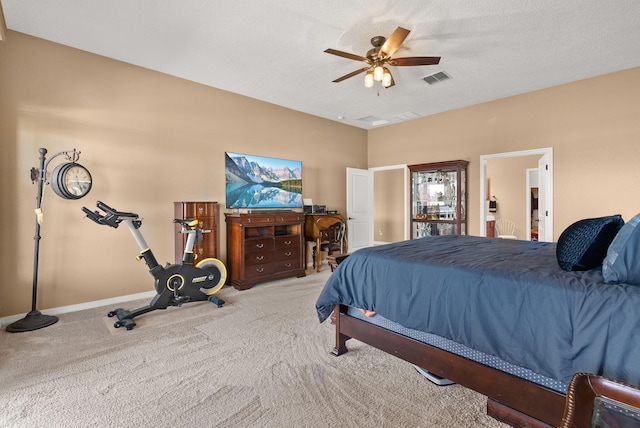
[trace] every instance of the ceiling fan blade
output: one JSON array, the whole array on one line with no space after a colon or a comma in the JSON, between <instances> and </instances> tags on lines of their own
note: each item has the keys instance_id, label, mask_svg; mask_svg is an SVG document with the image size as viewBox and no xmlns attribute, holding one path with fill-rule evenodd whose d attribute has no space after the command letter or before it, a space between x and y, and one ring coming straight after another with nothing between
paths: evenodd
<instances>
[{"instance_id":1,"label":"ceiling fan blade","mask_svg":"<svg viewBox=\"0 0 640 428\"><path fill-rule=\"evenodd\" d=\"M337 83L357 75L370 69L372 67L366 67L359 70L357 70L341 77L334 80L332 81L335 83Z\"/></svg>"},{"instance_id":2,"label":"ceiling fan blade","mask_svg":"<svg viewBox=\"0 0 640 428\"><path fill-rule=\"evenodd\" d=\"M439 64L441 57L405 57L403 58L395 58L389 61L389 64L395 66L411 66L432 65Z\"/></svg>"},{"instance_id":3,"label":"ceiling fan blade","mask_svg":"<svg viewBox=\"0 0 640 428\"><path fill-rule=\"evenodd\" d=\"M365 57L333 49L326 49L324 52L342 57L358 61L362 61L370 64L370 60Z\"/></svg>"},{"instance_id":4,"label":"ceiling fan blade","mask_svg":"<svg viewBox=\"0 0 640 428\"><path fill-rule=\"evenodd\" d=\"M386 40L380 49L380 52L384 54L387 58L392 56L399 48L410 32L411 31L401 27L398 27Z\"/></svg>"}]
</instances>

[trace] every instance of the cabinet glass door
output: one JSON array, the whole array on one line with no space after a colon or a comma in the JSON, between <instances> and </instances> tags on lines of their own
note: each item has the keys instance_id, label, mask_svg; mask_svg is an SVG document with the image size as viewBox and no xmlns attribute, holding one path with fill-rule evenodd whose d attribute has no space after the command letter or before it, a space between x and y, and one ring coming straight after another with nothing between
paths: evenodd
<instances>
[{"instance_id":1,"label":"cabinet glass door","mask_svg":"<svg viewBox=\"0 0 640 428\"><path fill-rule=\"evenodd\" d=\"M414 165L410 166L411 174L411 235L413 239L428 236L462 234L466 234L466 161L454 161L441 163Z\"/></svg>"},{"instance_id":2,"label":"cabinet glass door","mask_svg":"<svg viewBox=\"0 0 640 428\"><path fill-rule=\"evenodd\" d=\"M433 171L431 172L417 172L413 173L413 192L414 198L413 205L413 217L420 219L443 220L457 220L456 206L457 196L457 175L456 171Z\"/></svg>"}]
</instances>

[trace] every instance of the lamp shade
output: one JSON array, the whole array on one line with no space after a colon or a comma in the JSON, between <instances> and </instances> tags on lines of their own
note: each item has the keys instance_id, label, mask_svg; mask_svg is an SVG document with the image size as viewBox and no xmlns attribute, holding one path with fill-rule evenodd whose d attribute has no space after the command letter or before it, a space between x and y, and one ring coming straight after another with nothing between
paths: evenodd
<instances>
[{"instance_id":1,"label":"lamp shade","mask_svg":"<svg viewBox=\"0 0 640 428\"><path fill-rule=\"evenodd\" d=\"M366 72L365 77L364 83L365 87L370 88L373 86L374 82L374 72L371 70L370 70Z\"/></svg>"},{"instance_id":2,"label":"lamp shade","mask_svg":"<svg viewBox=\"0 0 640 428\"><path fill-rule=\"evenodd\" d=\"M378 65L377 64L374 68L373 73L373 77L375 81L382 81L384 71L382 66Z\"/></svg>"},{"instance_id":3,"label":"lamp shade","mask_svg":"<svg viewBox=\"0 0 640 428\"><path fill-rule=\"evenodd\" d=\"M391 86L392 81L392 77L390 71L385 67L383 71L382 83L385 88Z\"/></svg>"}]
</instances>

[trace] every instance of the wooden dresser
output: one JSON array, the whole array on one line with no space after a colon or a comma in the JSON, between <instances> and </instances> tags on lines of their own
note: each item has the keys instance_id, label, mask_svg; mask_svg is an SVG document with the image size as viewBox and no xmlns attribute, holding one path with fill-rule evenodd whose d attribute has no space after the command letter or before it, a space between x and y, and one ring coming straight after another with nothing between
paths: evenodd
<instances>
[{"instance_id":1,"label":"wooden dresser","mask_svg":"<svg viewBox=\"0 0 640 428\"><path fill-rule=\"evenodd\" d=\"M193 251L196 256L195 263L205 258L218 258L217 224L218 206L217 202L174 202L174 218L179 219L197 219L203 229L212 231L208 233L203 233L203 240L195 244ZM176 223L175 252L175 262L180 263L182 259L184 247L188 235L179 233L181 226Z\"/></svg>"},{"instance_id":2,"label":"wooden dresser","mask_svg":"<svg viewBox=\"0 0 640 428\"><path fill-rule=\"evenodd\" d=\"M239 290L249 289L257 283L266 281L294 276L301 277L305 275L303 251L304 247L304 239L303 226L305 218L304 213L290 212L276 212L272 213L261 213L243 214L229 213L225 214L227 233L227 258L228 282Z\"/></svg>"}]
</instances>

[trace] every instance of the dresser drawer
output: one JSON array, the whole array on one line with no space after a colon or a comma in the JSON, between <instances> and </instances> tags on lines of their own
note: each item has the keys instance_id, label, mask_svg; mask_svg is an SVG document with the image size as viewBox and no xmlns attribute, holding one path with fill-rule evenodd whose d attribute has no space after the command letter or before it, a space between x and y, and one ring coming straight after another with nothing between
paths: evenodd
<instances>
[{"instance_id":1,"label":"dresser drawer","mask_svg":"<svg viewBox=\"0 0 640 428\"><path fill-rule=\"evenodd\" d=\"M281 260L274 262L273 267L274 265L275 272L283 272L291 270L299 269L301 267L300 260L299 258L287 260Z\"/></svg>"},{"instance_id":2,"label":"dresser drawer","mask_svg":"<svg viewBox=\"0 0 640 428\"><path fill-rule=\"evenodd\" d=\"M212 231L214 230L216 226L215 219L212 217L200 217L202 218L198 218L199 224L201 228L203 231L207 230ZM207 236L206 232L203 236ZM210 233L212 232L207 232Z\"/></svg>"},{"instance_id":3,"label":"dresser drawer","mask_svg":"<svg viewBox=\"0 0 640 428\"><path fill-rule=\"evenodd\" d=\"M245 253L266 252L273 252L274 248L274 242L273 238L259 238L257 239L249 239L245 240Z\"/></svg>"},{"instance_id":4,"label":"dresser drawer","mask_svg":"<svg viewBox=\"0 0 640 428\"><path fill-rule=\"evenodd\" d=\"M267 263L265 264L253 265L249 265L245 266L245 278L253 278L268 275L274 274L274 263Z\"/></svg>"},{"instance_id":5,"label":"dresser drawer","mask_svg":"<svg viewBox=\"0 0 640 428\"><path fill-rule=\"evenodd\" d=\"M273 225L275 222L274 215L259 215L253 216L249 214L241 214L240 217L242 223L248 226L253 225L265 225L269 224Z\"/></svg>"},{"instance_id":6,"label":"dresser drawer","mask_svg":"<svg viewBox=\"0 0 640 428\"><path fill-rule=\"evenodd\" d=\"M293 212L291 213L278 213L274 215L274 220L276 224L281 223L299 223L304 222L305 218L304 213L297 213Z\"/></svg>"},{"instance_id":7,"label":"dresser drawer","mask_svg":"<svg viewBox=\"0 0 640 428\"><path fill-rule=\"evenodd\" d=\"M186 203L182 208L183 214L185 219L204 217L215 217L215 206L213 203L205 202Z\"/></svg>"},{"instance_id":8,"label":"dresser drawer","mask_svg":"<svg viewBox=\"0 0 640 428\"><path fill-rule=\"evenodd\" d=\"M289 260L293 260L293 259L297 260L300 258L300 254L298 246L292 248L276 249L274 253L274 260L278 261Z\"/></svg>"},{"instance_id":9,"label":"dresser drawer","mask_svg":"<svg viewBox=\"0 0 640 428\"><path fill-rule=\"evenodd\" d=\"M245 256L245 265L251 265L262 264L272 262L274 259L274 252L272 251L267 252L263 251L264 252L259 252L247 253Z\"/></svg>"},{"instance_id":10,"label":"dresser drawer","mask_svg":"<svg viewBox=\"0 0 640 428\"><path fill-rule=\"evenodd\" d=\"M300 235L289 235L287 236L280 236L275 238L275 249L276 251L289 248L296 249L300 247Z\"/></svg>"}]
</instances>

